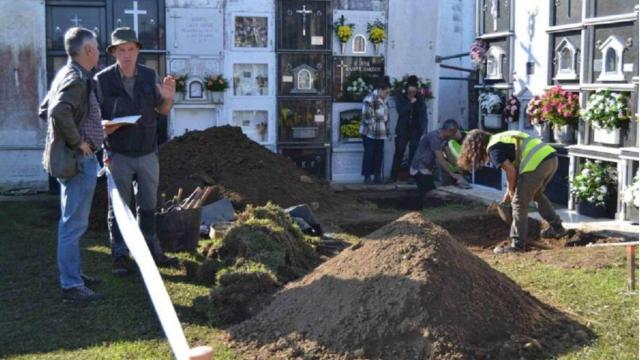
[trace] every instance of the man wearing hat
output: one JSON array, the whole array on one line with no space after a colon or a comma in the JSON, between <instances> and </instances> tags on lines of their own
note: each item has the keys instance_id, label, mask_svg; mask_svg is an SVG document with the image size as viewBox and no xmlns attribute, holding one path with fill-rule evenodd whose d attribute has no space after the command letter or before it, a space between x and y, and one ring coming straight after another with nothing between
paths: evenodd
<instances>
[{"instance_id":1,"label":"man wearing hat","mask_svg":"<svg viewBox=\"0 0 640 360\"><path fill-rule=\"evenodd\" d=\"M112 125L104 129L108 136L105 142L105 159L119 192L125 203L130 204L134 194L138 222L153 256L158 266L176 266L179 260L164 255L157 238L155 213L159 178L159 162L157 152L157 126L159 114L167 115L172 107L175 93L175 80L168 75L160 83L154 70L137 63L141 47L135 31L129 28L116 28L111 35L111 44L106 50L116 59L116 63L99 72L96 76L98 97L100 102L103 118L108 119L125 116L140 115L139 120L135 124L116 127ZM112 273L117 276L125 276L130 272L129 253L115 219L111 203L109 201L108 224L112 248Z\"/></svg>"}]
</instances>

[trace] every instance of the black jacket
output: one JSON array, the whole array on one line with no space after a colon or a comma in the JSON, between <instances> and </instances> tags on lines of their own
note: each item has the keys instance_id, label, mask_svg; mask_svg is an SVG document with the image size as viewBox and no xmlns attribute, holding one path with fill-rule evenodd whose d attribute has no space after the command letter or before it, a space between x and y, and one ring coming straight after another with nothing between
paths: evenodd
<instances>
[{"instance_id":1,"label":"black jacket","mask_svg":"<svg viewBox=\"0 0 640 360\"><path fill-rule=\"evenodd\" d=\"M426 104L424 98L421 94L417 94L416 100L412 105L406 95L396 96L396 109L398 114L398 118L395 130L396 136L408 138L412 133L423 134L427 126L427 115Z\"/></svg>"}]
</instances>

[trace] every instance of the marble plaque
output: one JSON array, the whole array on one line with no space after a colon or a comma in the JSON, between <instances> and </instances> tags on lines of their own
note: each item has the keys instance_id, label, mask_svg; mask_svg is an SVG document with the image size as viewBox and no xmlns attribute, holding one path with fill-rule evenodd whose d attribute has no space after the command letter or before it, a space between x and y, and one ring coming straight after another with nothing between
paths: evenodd
<instances>
[{"instance_id":1,"label":"marble plaque","mask_svg":"<svg viewBox=\"0 0 640 360\"><path fill-rule=\"evenodd\" d=\"M167 34L167 50L172 54L195 55L220 55L223 51L223 14L221 9L166 8Z\"/></svg>"},{"instance_id":2,"label":"marble plaque","mask_svg":"<svg viewBox=\"0 0 640 360\"><path fill-rule=\"evenodd\" d=\"M384 76L385 72L385 64L383 58L375 57L333 57L333 71L332 94L335 101L340 102L360 102L363 98L362 94L351 93L347 91L349 83L358 77L362 77L369 85L374 86L378 80Z\"/></svg>"}]
</instances>

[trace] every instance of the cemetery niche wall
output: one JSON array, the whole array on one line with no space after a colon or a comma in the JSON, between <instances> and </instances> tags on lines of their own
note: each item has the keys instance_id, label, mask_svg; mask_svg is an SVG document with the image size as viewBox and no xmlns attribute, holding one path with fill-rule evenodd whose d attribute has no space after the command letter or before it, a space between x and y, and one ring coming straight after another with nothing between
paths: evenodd
<instances>
[{"instance_id":1,"label":"cemetery niche wall","mask_svg":"<svg viewBox=\"0 0 640 360\"><path fill-rule=\"evenodd\" d=\"M331 145L329 141L331 126L331 81L332 77L331 60L332 38L331 19L331 1L327 0L302 1L286 0L278 0L277 5L276 40L277 71L277 116L278 120L277 143L278 152L290 158L304 169L317 176L330 178L330 158Z\"/></svg>"}]
</instances>

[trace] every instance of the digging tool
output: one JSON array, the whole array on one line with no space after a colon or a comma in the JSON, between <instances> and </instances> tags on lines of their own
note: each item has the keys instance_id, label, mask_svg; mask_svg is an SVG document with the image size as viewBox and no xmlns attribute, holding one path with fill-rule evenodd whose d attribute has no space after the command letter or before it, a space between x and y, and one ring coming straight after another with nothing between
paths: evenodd
<instances>
[{"instance_id":1,"label":"digging tool","mask_svg":"<svg viewBox=\"0 0 640 360\"><path fill-rule=\"evenodd\" d=\"M506 223L507 225L511 225L512 221L513 221L511 204L507 202L502 202L498 203L494 201L487 207L487 213L497 212L502 221Z\"/></svg>"}]
</instances>

